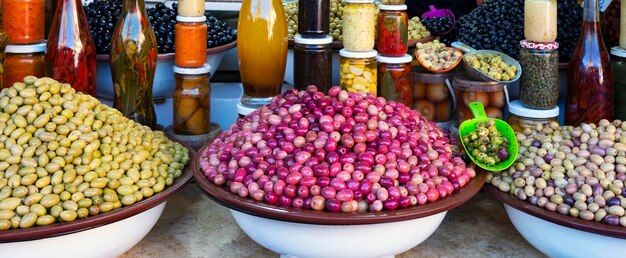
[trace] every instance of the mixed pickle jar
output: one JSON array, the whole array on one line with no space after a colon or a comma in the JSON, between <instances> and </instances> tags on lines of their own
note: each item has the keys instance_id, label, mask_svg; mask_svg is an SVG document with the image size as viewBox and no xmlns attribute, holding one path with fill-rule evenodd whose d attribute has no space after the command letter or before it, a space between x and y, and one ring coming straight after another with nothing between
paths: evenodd
<instances>
[{"instance_id":1,"label":"mixed pickle jar","mask_svg":"<svg viewBox=\"0 0 626 258\"><path fill-rule=\"evenodd\" d=\"M45 0L2 0L2 27L8 36L9 44L33 44L42 42L44 39L44 34Z\"/></svg>"},{"instance_id":2,"label":"mixed pickle jar","mask_svg":"<svg viewBox=\"0 0 626 258\"><path fill-rule=\"evenodd\" d=\"M557 105L553 108L540 110L527 108L520 103L520 101L511 101L508 105L509 116L507 120L508 123L512 128L515 132L522 132L526 129L533 130L538 125L545 125L551 122L559 123L558 117L559 113L559 109Z\"/></svg>"},{"instance_id":3,"label":"mixed pickle jar","mask_svg":"<svg viewBox=\"0 0 626 258\"><path fill-rule=\"evenodd\" d=\"M180 15L176 17L177 21L175 28L175 64L180 67L190 68L201 67L207 62L206 58L207 40L207 25L205 24L206 18L205 16L196 17L180 16Z\"/></svg>"},{"instance_id":4,"label":"mixed pickle jar","mask_svg":"<svg viewBox=\"0 0 626 258\"><path fill-rule=\"evenodd\" d=\"M173 126L175 134L190 135L197 135L209 133L211 128L210 121L210 87L209 83L210 75L210 65L205 65L200 68L182 68L174 65L174 75L176 84L174 92L174 107Z\"/></svg>"},{"instance_id":5,"label":"mixed pickle jar","mask_svg":"<svg viewBox=\"0 0 626 258\"><path fill-rule=\"evenodd\" d=\"M408 16L406 11L407 7L406 5L381 5L378 6L380 10L378 18L377 49L379 55L388 56L400 57L406 54L408 50Z\"/></svg>"},{"instance_id":6,"label":"mixed pickle jar","mask_svg":"<svg viewBox=\"0 0 626 258\"><path fill-rule=\"evenodd\" d=\"M455 74L453 81L453 86L455 91L457 116L458 121L461 122L473 118L473 114L468 107L470 102L481 102L485 109L486 115L491 118L496 118L503 119L506 106L505 89L505 85L501 83L492 81L476 81L470 80L468 76L464 74Z\"/></svg>"},{"instance_id":7,"label":"mixed pickle jar","mask_svg":"<svg viewBox=\"0 0 626 258\"><path fill-rule=\"evenodd\" d=\"M329 13L329 0L298 0L298 33L308 38L325 38L329 33L329 26L330 22Z\"/></svg>"},{"instance_id":8,"label":"mixed pickle jar","mask_svg":"<svg viewBox=\"0 0 626 258\"><path fill-rule=\"evenodd\" d=\"M521 43L521 48L519 52L519 61L523 72L520 78L520 96L521 104L529 108L540 109L552 109L557 105L559 88L558 81L559 70L558 65L559 59L558 48L559 44L557 42L547 43L538 43L523 40Z\"/></svg>"},{"instance_id":9,"label":"mixed pickle jar","mask_svg":"<svg viewBox=\"0 0 626 258\"><path fill-rule=\"evenodd\" d=\"M3 88L9 87L16 82L22 82L25 76L32 75L36 77L44 77L46 73L45 59L46 43L39 43L41 44L21 45L8 45L5 50L6 54L4 62L4 83Z\"/></svg>"},{"instance_id":10,"label":"mixed pickle jar","mask_svg":"<svg viewBox=\"0 0 626 258\"><path fill-rule=\"evenodd\" d=\"M413 72L413 94L412 99L413 103L412 107L420 111L421 115L430 121L434 121L439 123L451 121L454 107L454 101L451 90L445 82L453 79L453 73L438 73L440 74L423 73Z\"/></svg>"},{"instance_id":11,"label":"mixed pickle jar","mask_svg":"<svg viewBox=\"0 0 626 258\"><path fill-rule=\"evenodd\" d=\"M554 42L557 37L557 0L524 0L524 35L527 40L537 42Z\"/></svg>"},{"instance_id":12,"label":"mixed pickle jar","mask_svg":"<svg viewBox=\"0 0 626 258\"><path fill-rule=\"evenodd\" d=\"M373 50L361 52L350 51L343 49L339 51L340 57L339 65L340 71L340 86L344 89L351 92L364 92L362 93L370 92L375 95L377 95L377 69L378 69L376 60L377 52Z\"/></svg>"},{"instance_id":13,"label":"mixed pickle jar","mask_svg":"<svg viewBox=\"0 0 626 258\"><path fill-rule=\"evenodd\" d=\"M178 0L178 5L177 9L178 15L191 17L195 17L204 16L205 6L205 1L203 0Z\"/></svg>"},{"instance_id":14,"label":"mixed pickle jar","mask_svg":"<svg viewBox=\"0 0 626 258\"><path fill-rule=\"evenodd\" d=\"M622 120L626 120L626 57L626 49L619 47L613 47L611 50L611 68L613 75L613 88L615 96L614 98L615 118Z\"/></svg>"},{"instance_id":15,"label":"mixed pickle jar","mask_svg":"<svg viewBox=\"0 0 626 258\"><path fill-rule=\"evenodd\" d=\"M405 54L403 57L387 57L378 55L376 59L378 63L378 68L377 89L378 95L388 100L394 101L405 104L408 108L412 106L412 71L411 67L412 55Z\"/></svg>"},{"instance_id":16,"label":"mixed pickle jar","mask_svg":"<svg viewBox=\"0 0 626 258\"><path fill-rule=\"evenodd\" d=\"M345 48L350 51L368 51L374 48L375 40L377 14L378 10L372 0L344 0L343 18L342 22L343 32L343 44Z\"/></svg>"},{"instance_id":17,"label":"mixed pickle jar","mask_svg":"<svg viewBox=\"0 0 626 258\"><path fill-rule=\"evenodd\" d=\"M294 50L294 85L296 89L304 90L307 86L312 85L317 86L318 90L325 93L329 90L332 85L332 50L331 45L333 38L327 35L325 38L305 38L298 34L294 38L295 43Z\"/></svg>"}]
</instances>

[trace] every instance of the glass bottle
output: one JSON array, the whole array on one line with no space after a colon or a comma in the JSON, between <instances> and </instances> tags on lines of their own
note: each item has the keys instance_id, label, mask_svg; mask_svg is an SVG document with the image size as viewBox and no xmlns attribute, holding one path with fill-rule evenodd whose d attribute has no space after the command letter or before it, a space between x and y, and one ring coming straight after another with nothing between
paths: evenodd
<instances>
[{"instance_id":1,"label":"glass bottle","mask_svg":"<svg viewBox=\"0 0 626 258\"><path fill-rule=\"evenodd\" d=\"M575 49L569 62L568 77L568 86L566 108L566 124L571 125L578 125L583 122L590 123L595 123L602 119L613 120L614 112L612 81L611 71L608 52L604 44L601 32L599 14L598 0L584 0L584 6L582 27L582 31Z\"/></svg>"},{"instance_id":2,"label":"glass bottle","mask_svg":"<svg viewBox=\"0 0 626 258\"><path fill-rule=\"evenodd\" d=\"M95 96L96 62L95 58L96 54L95 44L91 36L82 5L81 0L58 0L57 6L49 35L48 36L46 56L47 68L47 74L56 80L61 82L70 83L75 90Z\"/></svg>"},{"instance_id":3,"label":"glass bottle","mask_svg":"<svg viewBox=\"0 0 626 258\"><path fill-rule=\"evenodd\" d=\"M237 40L240 74L244 90L243 94L242 103L249 105L258 106L269 103L273 97L279 94L283 83L286 64L288 42L287 35L287 24L282 2L278 0L244 0L239 15Z\"/></svg>"},{"instance_id":4,"label":"glass bottle","mask_svg":"<svg viewBox=\"0 0 626 258\"><path fill-rule=\"evenodd\" d=\"M149 22L143 0L125 0L121 16L112 35L110 62L115 97L114 102L114 107L121 111L128 118L152 128L156 125L156 116L152 100L152 90L158 54L157 45L154 32Z\"/></svg>"}]
</instances>

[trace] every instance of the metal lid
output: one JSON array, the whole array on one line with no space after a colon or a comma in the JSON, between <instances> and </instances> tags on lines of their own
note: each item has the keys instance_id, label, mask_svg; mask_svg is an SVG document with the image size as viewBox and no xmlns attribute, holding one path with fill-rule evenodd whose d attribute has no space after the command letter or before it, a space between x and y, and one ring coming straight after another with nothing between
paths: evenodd
<instances>
[{"instance_id":1,"label":"metal lid","mask_svg":"<svg viewBox=\"0 0 626 258\"><path fill-rule=\"evenodd\" d=\"M344 48L339 51L340 56L348 58L373 58L377 56L377 52L376 50L362 51L350 51Z\"/></svg>"},{"instance_id":2,"label":"metal lid","mask_svg":"<svg viewBox=\"0 0 626 258\"><path fill-rule=\"evenodd\" d=\"M551 118L559 116L559 108L557 105L555 108L543 110L539 109L534 109L528 108L523 106L519 100L508 103L508 111L512 114L523 117L534 118Z\"/></svg>"},{"instance_id":3,"label":"metal lid","mask_svg":"<svg viewBox=\"0 0 626 258\"><path fill-rule=\"evenodd\" d=\"M344 3L374 3L374 0L343 0Z\"/></svg>"},{"instance_id":4,"label":"metal lid","mask_svg":"<svg viewBox=\"0 0 626 258\"><path fill-rule=\"evenodd\" d=\"M237 105L237 109L239 114L245 116L251 113L257 109L247 106L240 102L238 102Z\"/></svg>"},{"instance_id":5,"label":"metal lid","mask_svg":"<svg viewBox=\"0 0 626 258\"><path fill-rule=\"evenodd\" d=\"M399 64L410 63L412 60L412 56L408 54L403 55L405 56L397 57L390 57L378 55L377 54L376 59L378 62L392 64Z\"/></svg>"},{"instance_id":6,"label":"metal lid","mask_svg":"<svg viewBox=\"0 0 626 258\"><path fill-rule=\"evenodd\" d=\"M202 67L194 68L185 68L177 66L174 66L173 69L174 73L181 74L195 75L204 74L209 74L211 69L211 66L207 63L205 63Z\"/></svg>"},{"instance_id":7,"label":"metal lid","mask_svg":"<svg viewBox=\"0 0 626 258\"><path fill-rule=\"evenodd\" d=\"M525 40L521 40L520 43L521 47L528 48L528 49L545 50L551 50L558 49L560 43L556 42L550 42L546 43L540 42L534 42Z\"/></svg>"},{"instance_id":8,"label":"metal lid","mask_svg":"<svg viewBox=\"0 0 626 258\"><path fill-rule=\"evenodd\" d=\"M296 34L294 38L294 42L297 44L310 45L321 45L328 44L332 43L333 39L331 35L327 35L323 38L307 38L303 37L299 34Z\"/></svg>"},{"instance_id":9,"label":"metal lid","mask_svg":"<svg viewBox=\"0 0 626 258\"><path fill-rule=\"evenodd\" d=\"M41 53L46 51L46 42L42 42L42 43L23 45L7 45L5 51L7 53Z\"/></svg>"},{"instance_id":10,"label":"metal lid","mask_svg":"<svg viewBox=\"0 0 626 258\"><path fill-rule=\"evenodd\" d=\"M379 4L378 7L381 10L389 10L394 11L403 10L407 10L407 5L401 4L403 5L387 5Z\"/></svg>"},{"instance_id":11,"label":"metal lid","mask_svg":"<svg viewBox=\"0 0 626 258\"><path fill-rule=\"evenodd\" d=\"M184 16L178 15L177 17L176 15L176 20L180 22L204 22L206 21L206 17L204 16Z\"/></svg>"},{"instance_id":12,"label":"metal lid","mask_svg":"<svg viewBox=\"0 0 626 258\"><path fill-rule=\"evenodd\" d=\"M626 57L626 49L623 48L619 46L614 46L613 48L612 46L610 53L613 55L621 57Z\"/></svg>"}]
</instances>

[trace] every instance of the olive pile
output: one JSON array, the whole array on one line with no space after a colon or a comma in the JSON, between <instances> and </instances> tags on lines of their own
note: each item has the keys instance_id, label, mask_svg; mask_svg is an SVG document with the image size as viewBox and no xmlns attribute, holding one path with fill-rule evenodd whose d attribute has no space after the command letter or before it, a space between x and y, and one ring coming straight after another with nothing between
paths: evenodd
<instances>
[{"instance_id":1,"label":"olive pile","mask_svg":"<svg viewBox=\"0 0 626 258\"><path fill-rule=\"evenodd\" d=\"M538 125L533 129L527 128L521 133L517 133L517 139L520 144L519 153L516 163L506 171L487 174L487 182L505 192L509 192L521 200L561 214L611 225L626 227L625 209L626 205L626 123L619 120L611 122L603 119L597 124L583 124L577 127L569 126L560 126L556 121L544 126Z\"/></svg>"},{"instance_id":2,"label":"olive pile","mask_svg":"<svg viewBox=\"0 0 626 258\"><path fill-rule=\"evenodd\" d=\"M453 48L447 48L445 44L441 43L437 40L425 43L417 43L416 45L417 53L416 51L417 56L420 60L422 65L429 69L434 70L447 70L454 67L460 60L462 55L461 51L457 51Z\"/></svg>"},{"instance_id":3,"label":"olive pile","mask_svg":"<svg viewBox=\"0 0 626 258\"><path fill-rule=\"evenodd\" d=\"M334 41L343 41L342 33L343 29L342 20L344 3L340 0L330 0L329 11L330 11L329 16L329 35L332 36ZM297 33L298 29L298 1L284 3L284 7L288 23L288 38L292 40Z\"/></svg>"},{"instance_id":4,"label":"olive pile","mask_svg":"<svg viewBox=\"0 0 626 258\"><path fill-rule=\"evenodd\" d=\"M475 68L479 70L484 74L496 80L503 81L508 81L514 79L516 76L517 69L515 66L509 65L503 61L501 56L497 55L488 54L486 55L479 54L475 55L464 55L463 57L468 64Z\"/></svg>"},{"instance_id":5,"label":"olive pile","mask_svg":"<svg viewBox=\"0 0 626 258\"><path fill-rule=\"evenodd\" d=\"M162 191L181 175L185 165L189 161L188 150L181 145L168 140L162 132L155 132L123 116L119 111L102 104L94 97L77 92L68 84L63 84L49 78L26 76L23 83L16 83L0 92L0 230L40 226L69 221L108 212L140 201Z\"/></svg>"},{"instance_id":6,"label":"olive pile","mask_svg":"<svg viewBox=\"0 0 626 258\"><path fill-rule=\"evenodd\" d=\"M420 18L417 16L411 18L408 22L408 38L409 40L413 40L422 39L431 36L431 34L429 30L420 22Z\"/></svg>"},{"instance_id":7,"label":"olive pile","mask_svg":"<svg viewBox=\"0 0 626 258\"><path fill-rule=\"evenodd\" d=\"M495 123L493 119L490 119L486 122L478 122L475 130L467 135L464 136L462 140L467 149L469 154L481 163L492 166L501 162L509 158L508 148L509 144L508 139L502 136L495 127Z\"/></svg>"},{"instance_id":8,"label":"olive pile","mask_svg":"<svg viewBox=\"0 0 626 258\"><path fill-rule=\"evenodd\" d=\"M431 32L436 35L440 35L445 33L451 30L454 26L454 22L451 16L442 16L444 17L424 18L423 17L422 22L427 29Z\"/></svg>"}]
</instances>

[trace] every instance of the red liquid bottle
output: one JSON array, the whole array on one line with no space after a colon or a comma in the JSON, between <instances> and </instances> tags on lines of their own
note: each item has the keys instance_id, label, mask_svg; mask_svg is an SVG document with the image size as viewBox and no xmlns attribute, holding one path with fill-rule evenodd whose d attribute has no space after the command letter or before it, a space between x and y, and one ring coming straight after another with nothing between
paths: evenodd
<instances>
[{"instance_id":1,"label":"red liquid bottle","mask_svg":"<svg viewBox=\"0 0 626 258\"><path fill-rule=\"evenodd\" d=\"M601 32L598 0L584 0L584 5L582 31L578 41L576 49L573 53L569 63L568 78L568 86L565 117L566 124L576 126L583 122L588 123L596 123L602 119L607 119L611 122L614 118L614 111L613 94L609 55L604 43Z\"/></svg>"}]
</instances>

